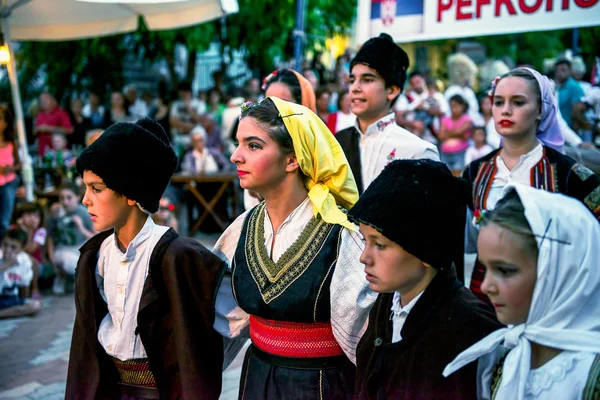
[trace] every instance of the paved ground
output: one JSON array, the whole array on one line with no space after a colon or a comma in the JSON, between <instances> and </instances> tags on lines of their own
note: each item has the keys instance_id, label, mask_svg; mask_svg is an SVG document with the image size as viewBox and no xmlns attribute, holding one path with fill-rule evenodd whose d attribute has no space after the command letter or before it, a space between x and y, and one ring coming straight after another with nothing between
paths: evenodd
<instances>
[{"instance_id":1,"label":"paved ground","mask_svg":"<svg viewBox=\"0 0 600 400\"><path fill-rule=\"evenodd\" d=\"M47 294L43 301L43 308L36 317L7 320L0 320L0 399L41 400L53 400L64 399L67 366L75 309L72 295L56 297ZM239 379L241 371L242 355L240 355L225 372L221 399L231 400L237 399ZM201 242L209 249L213 246L216 236L200 237Z\"/></svg>"}]
</instances>

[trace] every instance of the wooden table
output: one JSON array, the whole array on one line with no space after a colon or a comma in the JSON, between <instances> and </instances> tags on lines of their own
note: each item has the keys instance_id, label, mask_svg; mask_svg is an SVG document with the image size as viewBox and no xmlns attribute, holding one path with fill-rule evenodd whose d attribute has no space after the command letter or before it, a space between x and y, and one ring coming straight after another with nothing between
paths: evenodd
<instances>
[{"instance_id":1,"label":"wooden table","mask_svg":"<svg viewBox=\"0 0 600 400\"><path fill-rule=\"evenodd\" d=\"M211 174L192 175L184 174L176 174L170 180L175 183L184 183L187 188L204 208L204 212L194 223L190 230L190 236L194 235L208 216L211 215L219 226L224 230L228 227L228 223L220 218L218 214L214 211L214 207L224 194L229 184L233 183L238 178L237 171L230 171ZM197 189L196 185L203 183L220 183L222 184L209 202ZM234 211L237 204L237 199L236 190L233 190Z\"/></svg>"}]
</instances>

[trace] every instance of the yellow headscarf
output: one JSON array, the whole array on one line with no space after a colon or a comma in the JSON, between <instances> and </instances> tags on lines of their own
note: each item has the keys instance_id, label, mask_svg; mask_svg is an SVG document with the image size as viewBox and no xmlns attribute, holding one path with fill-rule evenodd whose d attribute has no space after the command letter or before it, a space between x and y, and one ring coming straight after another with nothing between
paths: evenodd
<instances>
[{"instance_id":1,"label":"yellow headscarf","mask_svg":"<svg viewBox=\"0 0 600 400\"><path fill-rule=\"evenodd\" d=\"M351 208L356 202L359 196L354 177L342 148L319 117L304 106L288 102L275 97L270 97L278 110L292 139L295 153L300 167L305 176L305 185L309 191L308 196L313 206L314 215L320 214L326 223L339 224L348 229L356 230L355 226L349 222L346 215L336 206L339 205L347 209Z\"/></svg>"}]
</instances>

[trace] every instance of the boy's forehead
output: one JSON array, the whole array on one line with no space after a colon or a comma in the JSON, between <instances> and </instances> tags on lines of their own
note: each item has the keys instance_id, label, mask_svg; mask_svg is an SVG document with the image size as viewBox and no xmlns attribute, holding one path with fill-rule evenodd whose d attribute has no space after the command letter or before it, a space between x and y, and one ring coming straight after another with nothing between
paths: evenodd
<instances>
[{"instance_id":1,"label":"boy's forehead","mask_svg":"<svg viewBox=\"0 0 600 400\"><path fill-rule=\"evenodd\" d=\"M374 75L379 78L381 78L381 76L378 72L378 71L372 68L365 64L359 63L358 63L351 67L350 75L355 77L365 75Z\"/></svg>"},{"instance_id":2,"label":"boy's forehead","mask_svg":"<svg viewBox=\"0 0 600 400\"><path fill-rule=\"evenodd\" d=\"M97 184L101 184L105 185L105 184L102 178L92 172L86 169L83 173L83 181L85 185Z\"/></svg>"}]
</instances>

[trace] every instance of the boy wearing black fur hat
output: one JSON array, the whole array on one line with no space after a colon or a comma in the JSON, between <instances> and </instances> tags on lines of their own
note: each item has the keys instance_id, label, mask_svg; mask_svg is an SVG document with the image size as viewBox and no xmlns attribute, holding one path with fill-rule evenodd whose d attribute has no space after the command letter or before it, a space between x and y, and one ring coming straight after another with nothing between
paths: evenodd
<instances>
[{"instance_id":1,"label":"boy wearing black fur hat","mask_svg":"<svg viewBox=\"0 0 600 400\"><path fill-rule=\"evenodd\" d=\"M337 133L336 137L343 148L352 170L360 193L364 191L390 161L397 159L414 159L427 158L439 161L439 155L436 147L397 125L392 107L401 93L406 80L406 71L409 65L408 55L386 34L382 34L378 37L372 38L364 44L351 62L350 81L349 91L352 111L357 117L355 125Z\"/></svg>"},{"instance_id":2,"label":"boy wearing black fur hat","mask_svg":"<svg viewBox=\"0 0 600 400\"><path fill-rule=\"evenodd\" d=\"M69 362L66 399L163 398L189 398L218 399L221 389L222 337L213 330L215 293L224 271L224 263L195 240L179 237L173 229L156 225L149 216L158 210L159 201L177 165L177 159L161 126L148 118L134 123L118 123L107 129L99 139L81 153L77 161L77 169L82 176L86 191L83 200L96 230L102 231L81 247L76 277L76 316Z\"/></svg>"},{"instance_id":3,"label":"boy wearing black fur hat","mask_svg":"<svg viewBox=\"0 0 600 400\"><path fill-rule=\"evenodd\" d=\"M454 243L447 238L463 235L468 190L466 182L454 177L444 164L425 159L394 161L375 179L349 213L349 219L358 224L366 242L361 259L370 289L380 293L370 313L368 327L358 346L356 391L359 399L476 399L476 362L461 370L464 374L449 379L442 376L444 367L461 352L500 326L491 310L458 281L452 265L455 252Z\"/></svg>"}]
</instances>

